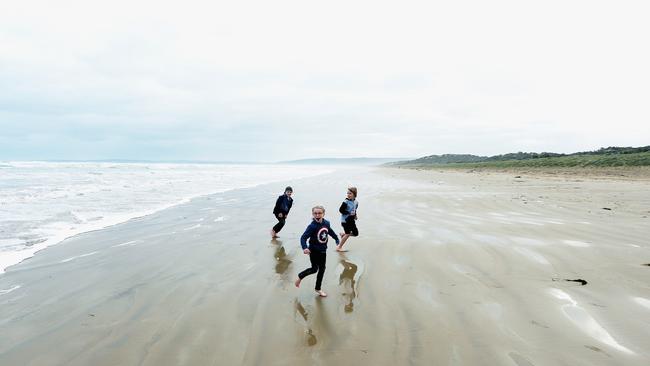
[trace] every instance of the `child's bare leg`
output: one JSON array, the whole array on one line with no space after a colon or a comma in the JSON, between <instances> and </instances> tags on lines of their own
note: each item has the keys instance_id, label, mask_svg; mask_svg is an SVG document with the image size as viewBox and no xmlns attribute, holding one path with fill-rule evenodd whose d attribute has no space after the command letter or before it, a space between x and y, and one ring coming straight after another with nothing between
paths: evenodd
<instances>
[{"instance_id":1,"label":"child's bare leg","mask_svg":"<svg viewBox=\"0 0 650 366\"><path fill-rule=\"evenodd\" d=\"M317 290L316 292L319 296L324 297L328 296L327 295L327 293L325 293L325 292L321 290Z\"/></svg>"},{"instance_id":2,"label":"child's bare leg","mask_svg":"<svg viewBox=\"0 0 650 366\"><path fill-rule=\"evenodd\" d=\"M303 279L299 278L294 282L296 283L294 283L297 288L299 288L301 283L301 280Z\"/></svg>"},{"instance_id":3,"label":"child's bare leg","mask_svg":"<svg viewBox=\"0 0 650 366\"><path fill-rule=\"evenodd\" d=\"M340 243L336 246L336 250L339 251L343 251L342 248L345 243L350 235L351 234L343 234Z\"/></svg>"}]
</instances>

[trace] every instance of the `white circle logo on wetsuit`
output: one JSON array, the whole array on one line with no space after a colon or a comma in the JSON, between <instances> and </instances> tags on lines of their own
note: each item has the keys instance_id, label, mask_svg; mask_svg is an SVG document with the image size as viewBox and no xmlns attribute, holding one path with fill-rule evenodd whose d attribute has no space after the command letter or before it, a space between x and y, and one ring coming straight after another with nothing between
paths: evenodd
<instances>
[{"instance_id":1,"label":"white circle logo on wetsuit","mask_svg":"<svg viewBox=\"0 0 650 366\"><path fill-rule=\"evenodd\" d=\"M327 243L328 239L328 228L324 227L320 229L317 234L318 241L323 244Z\"/></svg>"}]
</instances>

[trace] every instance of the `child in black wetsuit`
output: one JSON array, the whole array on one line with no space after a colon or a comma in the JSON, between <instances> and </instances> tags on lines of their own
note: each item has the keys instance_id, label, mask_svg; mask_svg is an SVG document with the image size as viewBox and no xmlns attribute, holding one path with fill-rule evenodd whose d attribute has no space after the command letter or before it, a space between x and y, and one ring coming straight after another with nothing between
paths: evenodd
<instances>
[{"instance_id":1,"label":"child in black wetsuit","mask_svg":"<svg viewBox=\"0 0 650 366\"><path fill-rule=\"evenodd\" d=\"M321 206L316 206L312 208L313 220L300 238L300 242L304 253L310 256L311 267L299 273L298 278L295 282L295 286L299 287L303 278L312 274L317 273L315 289L318 295L322 297L328 296L325 292L321 290L321 286L324 273L326 266L326 254L328 237L332 235L338 246L339 239L327 220L324 219L325 209ZM309 245L306 241L309 240Z\"/></svg>"},{"instance_id":2,"label":"child in black wetsuit","mask_svg":"<svg viewBox=\"0 0 650 366\"><path fill-rule=\"evenodd\" d=\"M277 232L278 234L285 224L287 216L292 206L293 199L291 197L293 192L292 187L288 186L285 190L284 194L279 196L274 207L273 212L278 222L271 230L271 235L273 239L278 237Z\"/></svg>"},{"instance_id":3,"label":"child in black wetsuit","mask_svg":"<svg viewBox=\"0 0 650 366\"><path fill-rule=\"evenodd\" d=\"M358 204L356 200L357 194L357 187L349 187L347 193L346 200L340 205L339 211L341 214L341 222L344 232L340 234L341 236L341 240L340 244L336 246L336 250L340 252L343 251L342 247L350 236L354 236L355 237L359 235L358 229L356 225Z\"/></svg>"}]
</instances>

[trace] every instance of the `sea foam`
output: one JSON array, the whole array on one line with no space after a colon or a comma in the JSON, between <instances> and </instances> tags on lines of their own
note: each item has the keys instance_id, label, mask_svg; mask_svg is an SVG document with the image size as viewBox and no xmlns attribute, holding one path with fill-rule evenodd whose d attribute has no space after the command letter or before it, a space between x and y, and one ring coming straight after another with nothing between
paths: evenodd
<instances>
[{"instance_id":1,"label":"sea foam","mask_svg":"<svg viewBox=\"0 0 650 366\"><path fill-rule=\"evenodd\" d=\"M90 162L0 162L0 274L8 267L34 255L38 251L78 234L99 229L153 213L186 202L195 197L236 189L252 187L261 184L302 178L327 173L333 169L322 166L305 166L267 165L135 163Z\"/></svg>"}]
</instances>

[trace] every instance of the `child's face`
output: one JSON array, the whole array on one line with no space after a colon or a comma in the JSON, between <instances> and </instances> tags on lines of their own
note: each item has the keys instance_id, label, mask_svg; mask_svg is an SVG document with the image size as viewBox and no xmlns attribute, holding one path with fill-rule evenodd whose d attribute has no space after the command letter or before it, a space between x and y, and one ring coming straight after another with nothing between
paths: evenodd
<instances>
[{"instance_id":1,"label":"child's face","mask_svg":"<svg viewBox=\"0 0 650 366\"><path fill-rule=\"evenodd\" d=\"M292 191L285 191L285 195L287 195L289 197L293 196L292 195Z\"/></svg>"},{"instance_id":2,"label":"child's face","mask_svg":"<svg viewBox=\"0 0 650 366\"><path fill-rule=\"evenodd\" d=\"M354 194L350 191L348 191L347 194L347 198L351 200L354 199Z\"/></svg>"},{"instance_id":3,"label":"child's face","mask_svg":"<svg viewBox=\"0 0 650 366\"><path fill-rule=\"evenodd\" d=\"M313 218L318 221L322 220L324 215L324 214L323 210L319 209L314 209L312 212Z\"/></svg>"}]
</instances>

